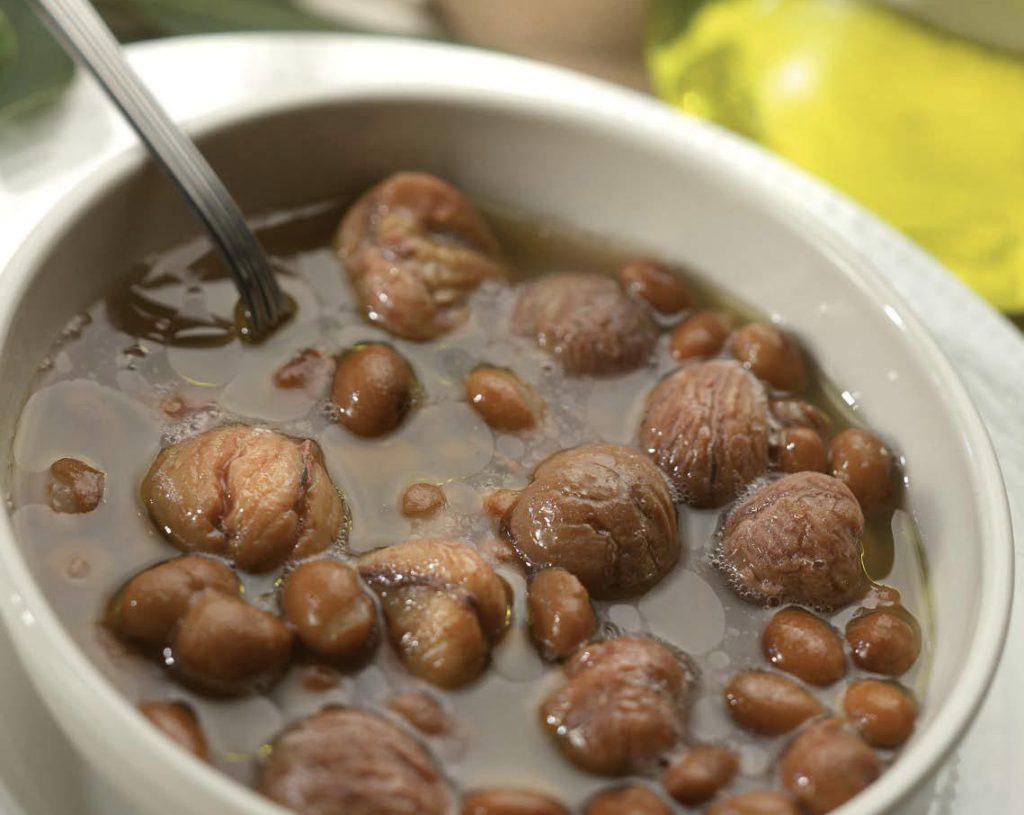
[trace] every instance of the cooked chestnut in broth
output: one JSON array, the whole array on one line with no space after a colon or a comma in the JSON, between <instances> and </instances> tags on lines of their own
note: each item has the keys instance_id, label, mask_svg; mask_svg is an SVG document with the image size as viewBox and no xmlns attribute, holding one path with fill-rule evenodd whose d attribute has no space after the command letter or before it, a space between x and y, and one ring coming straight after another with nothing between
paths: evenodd
<instances>
[{"instance_id":1,"label":"cooked chestnut in broth","mask_svg":"<svg viewBox=\"0 0 1024 815\"><path fill-rule=\"evenodd\" d=\"M684 735L690 687L685 668L674 654L655 640L637 637L624 637L587 646L576 653L563 667L567 682L545 698L541 706L541 719L549 733L569 759L582 768L596 774L616 776L651 769Z\"/></svg>"},{"instance_id":2,"label":"cooked chestnut in broth","mask_svg":"<svg viewBox=\"0 0 1024 815\"><path fill-rule=\"evenodd\" d=\"M853 494L838 480L819 473L804 472L786 476L759 489L730 512L722 530L716 561L729 583L739 595L753 602L770 603L790 602L827 610L838 608L859 598L867 591L868 581L861 562L864 517Z\"/></svg>"},{"instance_id":3,"label":"cooked chestnut in broth","mask_svg":"<svg viewBox=\"0 0 1024 815\"><path fill-rule=\"evenodd\" d=\"M380 717L359 710L328 708L301 721L286 730L275 739L261 773L258 790L269 798L302 815L380 815L384 813L415 813L425 815L448 815L451 796L440 770L426 750L412 738Z\"/></svg>"},{"instance_id":4,"label":"cooked chestnut in broth","mask_svg":"<svg viewBox=\"0 0 1024 815\"><path fill-rule=\"evenodd\" d=\"M655 584L671 570L679 558L680 548L676 515L669 489L661 473L639 451L619 445L591 444L558 453L539 465L530 484L521 492L508 517L507 528L512 542L527 564L535 568L559 567L576 576L591 595L600 599L637 596Z\"/></svg>"},{"instance_id":5,"label":"cooked chestnut in broth","mask_svg":"<svg viewBox=\"0 0 1024 815\"><path fill-rule=\"evenodd\" d=\"M584 811L584 815L670 815L671 811L666 803L653 792L645 787L637 786L630 786L610 790L599 794L588 802Z\"/></svg>"},{"instance_id":6,"label":"cooked chestnut in broth","mask_svg":"<svg viewBox=\"0 0 1024 815\"><path fill-rule=\"evenodd\" d=\"M474 200L443 179L417 172L395 174L348 198L264 217L254 224L298 310L284 329L261 344L241 344L223 315L234 290L210 249L199 243L139 263L135 278L73 321L38 372L17 430L9 481L12 522L34 577L77 644L155 727L215 768L301 815L566 815L815 815L854 795L894 761L914 730L932 648L924 555L904 499L899 441L854 424L877 410L823 377L813 325L798 313L799 341L686 264Z\"/></svg>"},{"instance_id":7,"label":"cooked chestnut in broth","mask_svg":"<svg viewBox=\"0 0 1024 815\"><path fill-rule=\"evenodd\" d=\"M666 475L684 502L694 507L707 508L720 507L737 498L750 483L766 471L768 463L767 401L764 390L757 380L733 362L712 361L681 368L660 382L648 396L639 432L640 443Z\"/></svg>"},{"instance_id":8,"label":"cooked chestnut in broth","mask_svg":"<svg viewBox=\"0 0 1024 815\"><path fill-rule=\"evenodd\" d=\"M184 704L180 702L153 701L140 704L139 711L161 732L186 750L202 760L207 760L209 752L207 742L194 713Z\"/></svg>"},{"instance_id":9,"label":"cooked chestnut in broth","mask_svg":"<svg viewBox=\"0 0 1024 815\"><path fill-rule=\"evenodd\" d=\"M336 249L367 318L399 337L422 341L430 340L452 331L468 318L468 298L485 280L505 278L506 270L499 258L500 248L489 226L458 190L434 176L409 172L395 174L363 194L347 212L335 239Z\"/></svg>"},{"instance_id":10,"label":"cooked chestnut in broth","mask_svg":"<svg viewBox=\"0 0 1024 815\"><path fill-rule=\"evenodd\" d=\"M180 549L223 556L244 571L262 572L279 566L286 561L314 555L342 541L346 530L347 505L327 474L319 447L313 441L297 439L264 428L230 425L202 433L162 449L142 482L142 498L157 527Z\"/></svg>"},{"instance_id":11,"label":"cooked chestnut in broth","mask_svg":"<svg viewBox=\"0 0 1024 815\"><path fill-rule=\"evenodd\" d=\"M511 319L516 333L533 338L538 346L557 360L568 375L610 375L624 373L643 366L653 353L658 334L655 325L643 307L627 296L615 282L600 275L583 273L561 273L528 283L519 296Z\"/></svg>"}]
</instances>

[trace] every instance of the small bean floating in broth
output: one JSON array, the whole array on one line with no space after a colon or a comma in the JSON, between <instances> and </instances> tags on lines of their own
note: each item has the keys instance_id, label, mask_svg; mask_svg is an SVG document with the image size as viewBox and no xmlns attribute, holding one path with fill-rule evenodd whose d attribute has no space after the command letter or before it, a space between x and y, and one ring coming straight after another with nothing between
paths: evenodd
<instances>
[{"instance_id":1,"label":"small bean floating in broth","mask_svg":"<svg viewBox=\"0 0 1024 815\"><path fill-rule=\"evenodd\" d=\"M55 364L41 371L18 432L12 494L17 531L35 573L72 636L157 729L189 752L301 815L474 812L478 815L803 815L828 809L872 781L914 730L931 633L912 616L926 607L916 542L894 537L904 519L897 446L850 422L798 334L748 313L673 262L616 248L557 226L477 207L450 183L422 173L400 173L377 183L344 208L331 204L272 219L261 233L299 310L265 345L238 345L222 302L231 285L197 249L159 257L139 284L92 309L52 354ZM206 346L186 341L201 322L225 334Z\"/></svg>"}]
</instances>

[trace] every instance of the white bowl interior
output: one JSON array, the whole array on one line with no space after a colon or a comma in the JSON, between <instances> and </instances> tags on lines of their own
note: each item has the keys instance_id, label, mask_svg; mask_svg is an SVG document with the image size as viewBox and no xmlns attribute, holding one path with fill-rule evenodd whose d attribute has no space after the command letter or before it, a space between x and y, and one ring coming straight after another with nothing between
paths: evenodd
<instances>
[{"instance_id":1,"label":"white bowl interior","mask_svg":"<svg viewBox=\"0 0 1024 815\"><path fill-rule=\"evenodd\" d=\"M865 421L894 442L905 459L910 486L908 505L924 539L934 601L932 665L917 739L899 763L905 762L931 738L947 743L956 735L932 728L964 678L979 638L978 626L993 526L991 492L998 489L983 434L961 391L950 392L949 370L884 289L862 280L855 252L833 241L795 208L777 201L770 190L746 182L742 173L657 130L578 106L503 98L415 94L416 98L360 98L358 93L223 125L202 138L204 150L246 210L253 213L295 206L358 190L392 170L414 168L443 175L475 196L566 223L682 261L751 304L779 318L799 334L827 376L856 398ZM66 204L23 255L24 268L4 278L4 294L13 300L0 360L0 434L11 440L31 376L66 321L111 287L130 262L198 232L191 216L156 171L133 158ZM10 577L39 622L31 633L40 651L57 648L68 662L68 674L94 688L103 682L52 635L55 623L32 584L17 585L16 573ZM125 709L76 711L59 701L61 677L41 677L43 657L38 655L37 681L71 731L128 720L127 706L110 705L108 692L90 704ZM188 799L199 813L215 799L252 810L252 800L208 779ZM872 793L874 803L896 800L915 779L901 778L890 772ZM6 518L0 544L5 562L17 563ZM169 777L192 768L165 755ZM912 772L920 776L934 757L922 754ZM845 813L875 811L867 797ZM150 751L157 743L138 732ZM968 712L977 699L958 702ZM173 797L176 783L161 784Z\"/></svg>"}]
</instances>

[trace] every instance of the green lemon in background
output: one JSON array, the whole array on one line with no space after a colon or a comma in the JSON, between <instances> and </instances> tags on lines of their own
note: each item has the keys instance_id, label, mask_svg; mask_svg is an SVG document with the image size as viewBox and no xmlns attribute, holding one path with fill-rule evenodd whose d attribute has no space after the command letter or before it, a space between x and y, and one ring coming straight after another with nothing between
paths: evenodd
<instances>
[{"instance_id":1,"label":"green lemon in background","mask_svg":"<svg viewBox=\"0 0 1024 815\"><path fill-rule=\"evenodd\" d=\"M1024 62L1019 55L987 48L940 31L903 14L872 3L847 0L651 0L648 59L654 91L674 105L747 135L835 185L928 248L992 303L1006 312L1024 312Z\"/></svg>"}]
</instances>

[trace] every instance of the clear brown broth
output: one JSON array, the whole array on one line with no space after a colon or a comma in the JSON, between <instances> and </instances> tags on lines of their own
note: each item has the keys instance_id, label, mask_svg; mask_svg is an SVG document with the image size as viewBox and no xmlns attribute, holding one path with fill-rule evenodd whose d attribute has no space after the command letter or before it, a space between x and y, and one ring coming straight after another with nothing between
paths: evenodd
<instances>
[{"instance_id":1,"label":"clear brown broth","mask_svg":"<svg viewBox=\"0 0 1024 815\"><path fill-rule=\"evenodd\" d=\"M352 507L351 556L414 536L446 536L481 544L496 535L481 507L482 496L495 488L524 486L534 466L554 451L596 439L632 444L644 396L659 377L673 368L663 335L655 361L643 370L611 379L565 379L548 357L507 330L514 288L485 287L477 296L467 325L428 345L396 340L361 319L329 244L343 201L260 218L260 235L282 273L284 287L299 305L296 318L261 346L242 345L232 333L235 293L205 241L196 241L149 259L134 273L132 286L108 297L71 322L40 368L14 440L13 519L28 561L59 617L99 669L133 702L164 698L185 700L196 711L210 743L212 763L244 783L252 783L271 738L285 725L330 703L378 708L389 695L421 686L403 670L386 644L365 666L341 675L336 688L312 691L304 686L305 665L297 664L268 692L230 700L208 698L181 687L160 667L119 644L99 623L106 601L134 572L178 554L153 527L138 497L139 482L160 446L233 418L319 441L332 476ZM735 670L767 666L759 651L760 632L773 610L755 607L734 596L709 562L720 512L682 509L679 518L685 553L680 565L656 588L635 602L597 603L604 633L650 633L689 653L698 674L691 739L729 744L741 754L741 774L731 787L737 791L774 785L774 767L786 739L752 736L732 725L721 704L720 687ZM546 790L572 806L612 782L576 770L554 749L537 722L538 701L560 672L538 658L524 628L524 578L516 567L496 565L515 590L514 623L494 652L491 668L476 682L461 691L432 691L447 704L458 723L455 734L426 740L461 788L497 785ZM269 375L300 348L314 347L331 354L373 338L391 342L412 362L426 397L400 430L384 440L361 440L332 422L325 399L274 388ZM524 278L555 270L578 269L612 273L636 253L590 236L491 207L487 211L513 268ZM901 590L904 604L924 625L924 654L904 683L923 691L930 630L923 555L910 514L901 510L867 528L865 561L873 578ZM462 377L480 362L509 366L546 396L549 409L542 427L522 435L494 434L462 400ZM46 502L46 471L55 458L78 457L106 472L106 499L94 512L80 515L55 514ZM450 505L432 520L406 520L395 507L406 485L423 480L443 485ZM840 390L816 375L808 396L840 427L855 423L856 407L843 400ZM275 611L277 576L243 575L249 599ZM698 283L704 302L749 317L755 314L725 292ZM200 409L176 422L159 408L162 398L176 394ZM813 691L833 710L844 683ZM840 629L856 609L848 607L831 618Z\"/></svg>"}]
</instances>

